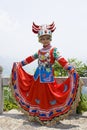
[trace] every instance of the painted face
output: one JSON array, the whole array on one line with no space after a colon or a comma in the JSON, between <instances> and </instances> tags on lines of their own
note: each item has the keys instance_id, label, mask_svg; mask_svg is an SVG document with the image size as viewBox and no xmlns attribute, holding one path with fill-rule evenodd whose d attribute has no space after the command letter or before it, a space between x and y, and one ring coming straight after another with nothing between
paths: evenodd
<instances>
[{"instance_id":1,"label":"painted face","mask_svg":"<svg viewBox=\"0 0 87 130\"><path fill-rule=\"evenodd\" d=\"M51 38L50 36L41 36L39 41L44 45L50 44Z\"/></svg>"}]
</instances>

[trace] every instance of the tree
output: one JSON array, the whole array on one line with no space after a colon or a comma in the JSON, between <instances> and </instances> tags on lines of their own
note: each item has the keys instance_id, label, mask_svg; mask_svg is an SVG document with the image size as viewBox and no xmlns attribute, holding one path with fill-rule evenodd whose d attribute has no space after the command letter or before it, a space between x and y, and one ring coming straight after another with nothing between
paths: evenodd
<instances>
[{"instance_id":1,"label":"tree","mask_svg":"<svg viewBox=\"0 0 87 130\"><path fill-rule=\"evenodd\" d=\"M80 76L81 77L87 77L87 65L81 61L79 61L75 58L70 58L72 59L68 59L68 61L76 70ZM56 61L53 67L54 67L54 74L56 77L61 76L67 76L67 72L64 68L63 70L62 66L57 62Z\"/></svg>"},{"instance_id":2,"label":"tree","mask_svg":"<svg viewBox=\"0 0 87 130\"><path fill-rule=\"evenodd\" d=\"M56 60L53 67L54 69L54 76L57 77L67 76L67 71L64 69L62 67Z\"/></svg>"},{"instance_id":3,"label":"tree","mask_svg":"<svg viewBox=\"0 0 87 130\"><path fill-rule=\"evenodd\" d=\"M80 76L81 77L87 77L87 65L81 61L79 61L75 58L71 59L68 59L68 60L76 69Z\"/></svg>"}]
</instances>

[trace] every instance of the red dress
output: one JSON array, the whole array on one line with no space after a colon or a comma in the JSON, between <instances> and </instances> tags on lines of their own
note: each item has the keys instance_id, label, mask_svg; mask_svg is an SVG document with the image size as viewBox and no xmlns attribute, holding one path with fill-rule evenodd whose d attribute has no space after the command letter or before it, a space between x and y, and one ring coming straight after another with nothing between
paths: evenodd
<instances>
[{"instance_id":1,"label":"red dress","mask_svg":"<svg viewBox=\"0 0 87 130\"><path fill-rule=\"evenodd\" d=\"M69 76L63 83L59 84L58 84L53 76L53 70L51 71L52 66L55 60L59 62L62 66L64 68L68 71L69 71L73 68L64 58L60 56L56 48L52 48L50 45L45 48L44 47L38 51L39 52L33 55L34 56L29 56L29 57L22 61L21 62L21 66L19 63L15 63L13 64L12 73L12 81L14 93L15 98L18 103L23 110L26 111L29 116L37 117L35 116L37 116L40 121L44 121L51 120L54 118L59 120L64 118L64 116L68 114L68 113L76 108L76 104L77 105L79 100L77 98L78 90L79 92L78 85L79 77L77 73L75 71L74 73L69 75ZM31 75L24 70L22 66L28 64L38 58L39 59L38 62L38 70L34 73L37 73L35 75ZM52 76L49 81L49 83L46 77L47 74L48 77L48 74ZM46 74L41 70L46 70L47 69L47 70ZM41 68L42 66L47 67L47 68ZM36 76L36 77L33 76L37 75ZM42 80L41 78L42 75Z\"/></svg>"}]
</instances>

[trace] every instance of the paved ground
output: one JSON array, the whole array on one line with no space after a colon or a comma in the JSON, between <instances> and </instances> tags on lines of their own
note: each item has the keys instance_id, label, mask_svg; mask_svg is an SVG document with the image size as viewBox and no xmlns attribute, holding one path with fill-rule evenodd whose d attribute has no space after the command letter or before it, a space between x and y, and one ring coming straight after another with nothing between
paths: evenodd
<instances>
[{"instance_id":1,"label":"paved ground","mask_svg":"<svg viewBox=\"0 0 87 130\"><path fill-rule=\"evenodd\" d=\"M83 113L82 115L78 115L70 116L69 118L58 123L57 124L50 127L45 126L41 126L39 123L35 122L30 122L28 121L26 116L22 113L20 111L14 110L12 110L8 112L4 112L3 115L0 115L0 130L87 130L87 112Z\"/></svg>"}]
</instances>

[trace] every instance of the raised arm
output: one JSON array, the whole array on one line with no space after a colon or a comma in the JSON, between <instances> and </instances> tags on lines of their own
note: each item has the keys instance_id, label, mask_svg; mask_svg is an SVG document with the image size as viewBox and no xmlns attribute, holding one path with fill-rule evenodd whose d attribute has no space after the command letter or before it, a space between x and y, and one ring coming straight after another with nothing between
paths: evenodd
<instances>
[{"instance_id":1,"label":"raised arm","mask_svg":"<svg viewBox=\"0 0 87 130\"><path fill-rule=\"evenodd\" d=\"M76 70L75 69L65 58L61 56L57 49L58 48L54 48L53 55L56 61L58 61L58 63L66 70L70 72L68 73L72 73Z\"/></svg>"},{"instance_id":2,"label":"raised arm","mask_svg":"<svg viewBox=\"0 0 87 130\"><path fill-rule=\"evenodd\" d=\"M20 62L20 65L23 66L24 66L32 62L38 58L38 53L36 53L33 55L28 57Z\"/></svg>"}]
</instances>

